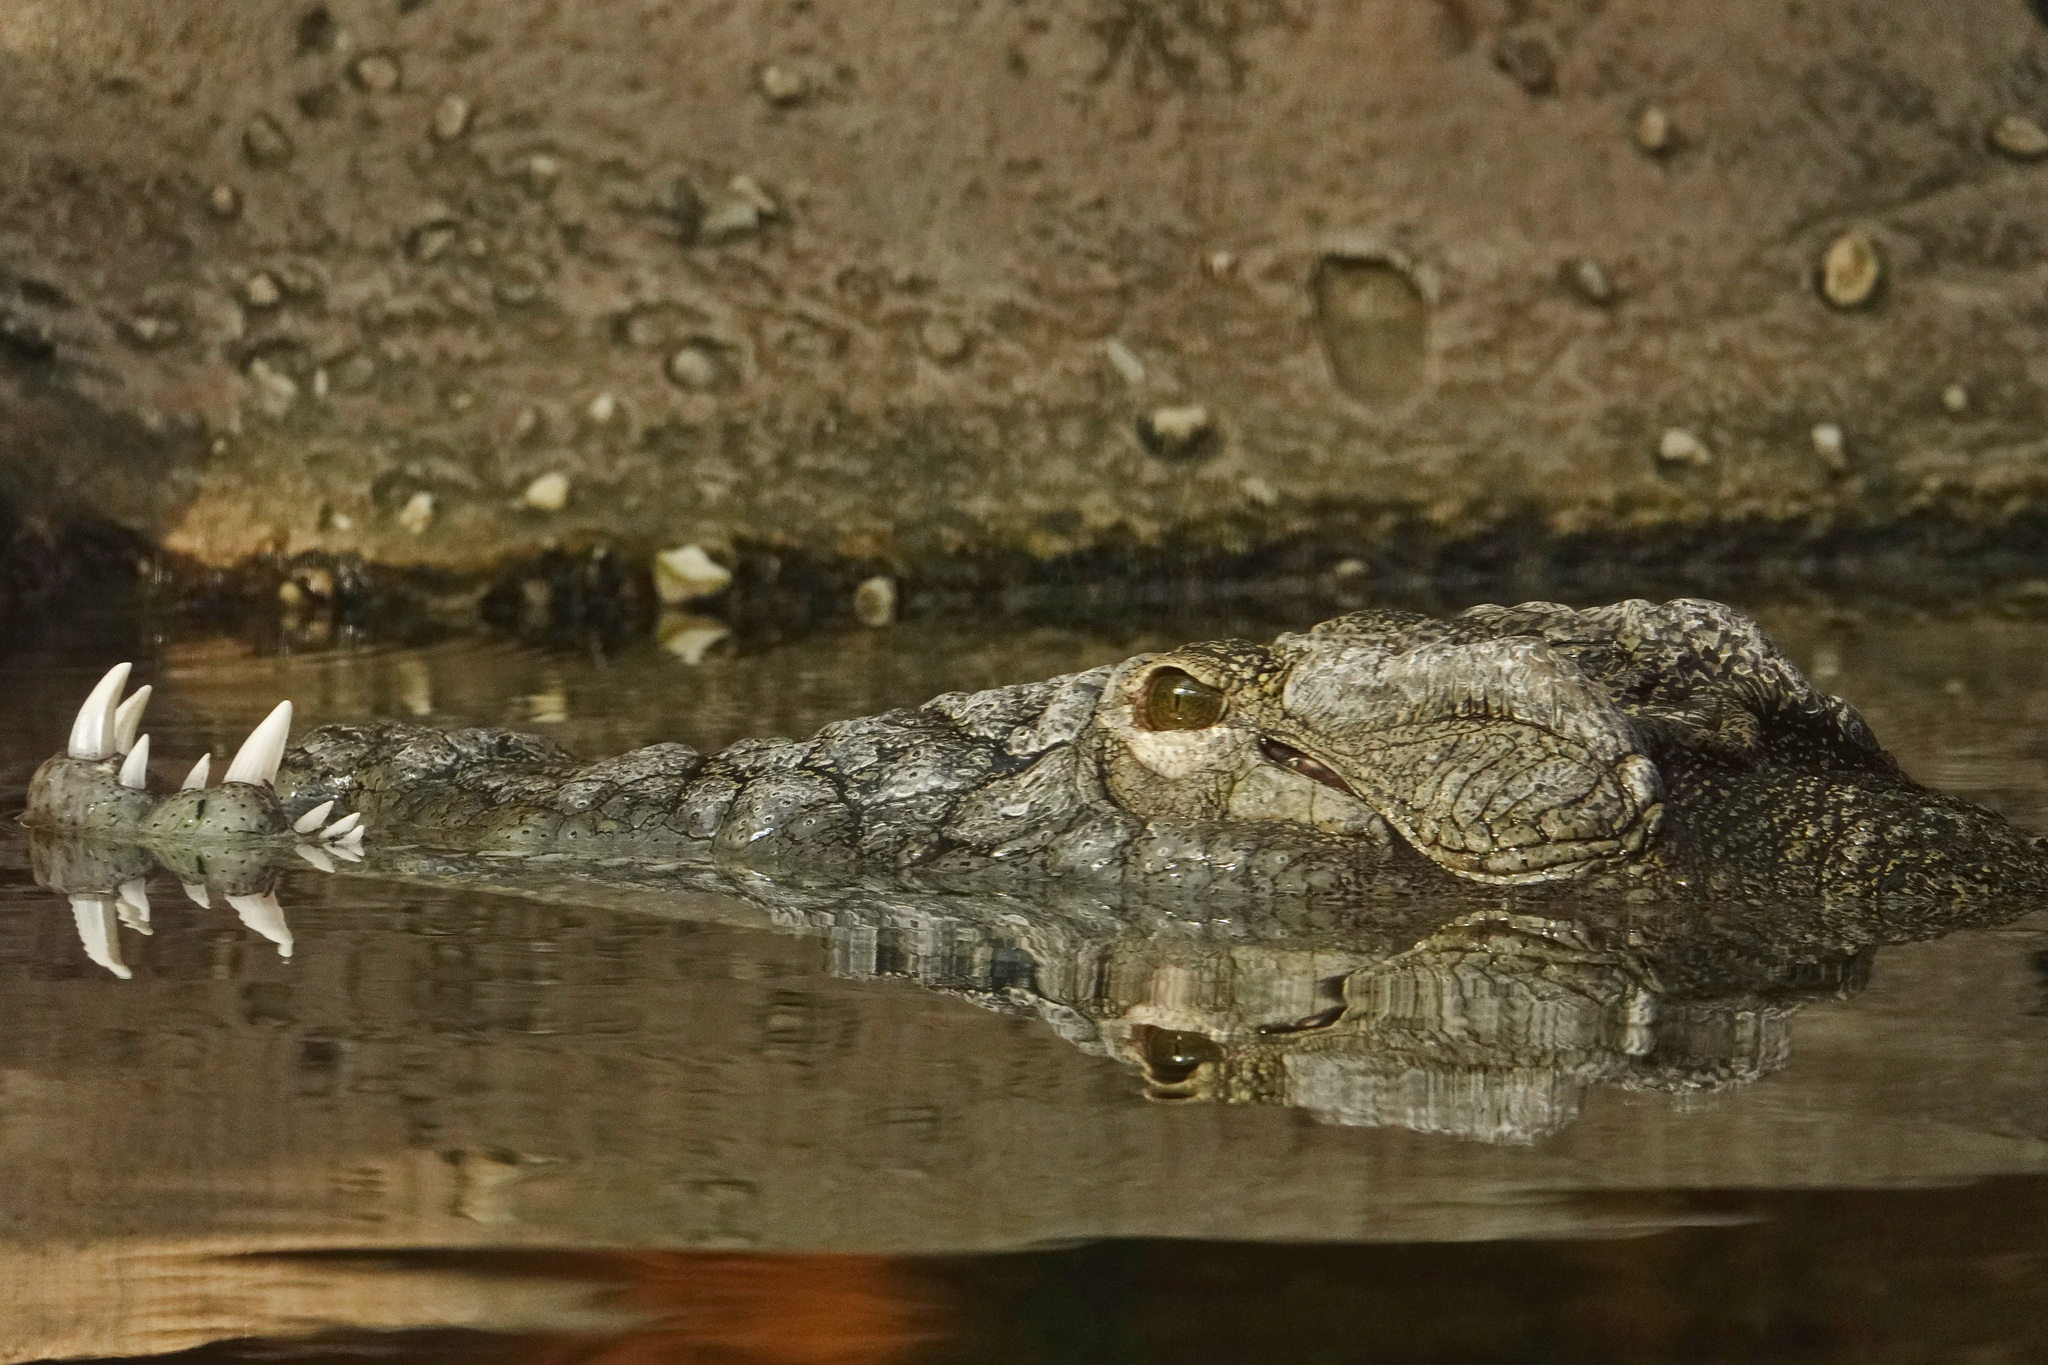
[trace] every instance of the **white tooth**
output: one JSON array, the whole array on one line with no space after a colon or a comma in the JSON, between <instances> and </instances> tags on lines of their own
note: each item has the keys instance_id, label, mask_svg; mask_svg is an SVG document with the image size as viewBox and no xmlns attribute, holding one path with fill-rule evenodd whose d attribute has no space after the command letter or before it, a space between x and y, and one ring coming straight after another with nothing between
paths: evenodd
<instances>
[{"instance_id":1,"label":"white tooth","mask_svg":"<svg viewBox=\"0 0 2048 1365\"><path fill-rule=\"evenodd\" d=\"M309 810L294 822L294 831L301 834L310 833L321 825L336 802L331 799Z\"/></svg>"},{"instance_id":2,"label":"white tooth","mask_svg":"<svg viewBox=\"0 0 2048 1365\"><path fill-rule=\"evenodd\" d=\"M360 853L366 826L359 825L329 846L338 849L346 849Z\"/></svg>"},{"instance_id":3,"label":"white tooth","mask_svg":"<svg viewBox=\"0 0 2048 1365\"><path fill-rule=\"evenodd\" d=\"M224 897L248 928L278 945L281 957L290 958L292 950L293 937L287 925L274 891L260 894L230 894Z\"/></svg>"},{"instance_id":4,"label":"white tooth","mask_svg":"<svg viewBox=\"0 0 2048 1365\"><path fill-rule=\"evenodd\" d=\"M136 878L121 885L117 892L119 903L116 908L120 921L128 927L146 935L151 934L151 908L147 893L145 878Z\"/></svg>"},{"instance_id":5,"label":"white tooth","mask_svg":"<svg viewBox=\"0 0 2048 1365\"><path fill-rule=\"evenodd\" d=\"M201 883L182 883L181 887L187 897L202 908L211 909L210 897L207 887Z\"/></svg>"},{"instance_id":6,"label":"white tooth","mask_svg":"<svg viewBox=\"0 0 2048 1365\"><path fill-rule=\"evenodd\" d=\"M126 754L135 742L146 706L153 692L153 686L144 684L117 707L115 714L115 742L117 751Z\"/></svg>"},{"instance_id":7,"label":"white tooth","mask_svg":"<svg viewBox=\"0 0 2048 1365\"><path fill-rule=\"evenodd\" d=\"M75 895L69 897L82 945L91 960L121 979L130 979L133 972L121 961L117 931L117 923L113 907L104 896Z\"/></svg>"},{"instance_id":8,"label":"white tooth","mask_svg":"<svg viewBox=\"0 0 2048 1365\"><path fill-rule=\"evenodd\" d=\"M334 863L327 853L310 844L299 843L293 846L295 853L318 870L330 874L336 871Z\"/></svg>"},{"instance_id":9,"label":"white tooth","mask_svg":"<svg viewBox=\"0 0 2048 1365\"><path fill-rule=\"evenodd\" d=\"M322 831L321 838L326 841L336 841L348 835L362 824L360 812L353 812L334 822Z\"/></svg>"},{"instance_id":10,"label":"white tooth","mask_svg":"<svg viewBox=\"0 0 2048 1365\"><path fill-rule=\"evenodd\" d=\"M230 764L223 781L265 786L273 781L285 750L292 718L292 704L288 700L282 702L251 732Z\"/></svg>"},{"instance_id":11,"label":"white tooth","mask_svg":"<svg viewBox=\"0 0 2048 1365\"><path fill-rule=\"evenodd\" d=\"M150 750L150 737L146 734L139 737L128 751L119 773L120 785L143 792L147 787L147 772Z\"/></svg>"},{"instance_id":12,"label":"white tooth","mask_svg":"<svg viewBox=\"0 0 2048 1365\"><path fill-rule=\"evenodd\" d=\"M181 789L189 790L205 788L210 773L210 753L206 753L196 762L181 785Z\"/></svg>"},{"instance_id":13,"label":"white tooth","mask_svg":"<svg viewBox=\"0 0 2048 1365\"><path fill-rule=\"evenodd\" d=\"M109 757L115 750L115 716L119 697L131 669L131 663L122 663L113 667L97 684L75 718L66 750L71 757L97 760Z\"/></svg>"}]
</instances>

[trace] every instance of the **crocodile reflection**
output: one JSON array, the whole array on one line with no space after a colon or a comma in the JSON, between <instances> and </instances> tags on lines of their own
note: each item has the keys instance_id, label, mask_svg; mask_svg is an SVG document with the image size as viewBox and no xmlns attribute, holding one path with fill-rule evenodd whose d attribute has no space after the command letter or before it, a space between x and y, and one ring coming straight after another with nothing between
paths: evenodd
<instances>
[{"instance_id":1,"label":"crocodile reflection","mask_svg":"<svg viewBox=\"0 0 2048 1365\"><path fill-rule=\"evenodd\" d=\"M692 866L566 865L554 875L458 854L389 849L363 865L371 875L497 891L559 903L620 904L653 914L725 920L823 938L834 976L906 980L1002 1014L1035 1018L1077 1048L1130 1066L1153 1101L1284 1105L1342 1125L1394 1126L1494 1143L1529 1143L1570 1125L1595 1086L1683 1093L1746 1085L1783 1068L1791 1056L1792 1017L1809 1001L1853 996L1866 984L1878 947L2010 920L2031 907L1888 901L1659 904L1651 913L1620 900L1509 892L1336 905L1244 906L1202 922L1159 908L1062 894L961 896L868 887L822 889ZM37 879L71 898L88 956L123 975L119 924L147 932L147 879L159 856L138 847L38 837L32 842ZM268 847L201 867L167 866L201 904L221 896L252 929L291 950L275 884L290 856Z\"/></svg>"}]
</instances>

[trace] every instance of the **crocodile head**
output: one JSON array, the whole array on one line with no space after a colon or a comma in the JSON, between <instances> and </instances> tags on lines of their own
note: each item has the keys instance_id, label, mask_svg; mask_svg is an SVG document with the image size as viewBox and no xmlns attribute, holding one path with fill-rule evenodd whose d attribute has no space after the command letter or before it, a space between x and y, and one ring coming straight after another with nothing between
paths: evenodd
<instances>
[{"instance_id":1,"label":"crocodile head","mask_svg":"<svg viewBox=\"0 0 2048 1365\"><path fill-rule=\"evenodd\" d=\"M1501 885L1556 880L1614 865L1640 852L1656 829L1662 810L1658 770L1640 749L1630 720L1601 688L1538 638L1434 639L1360 620L1358 627L1282 636L1270 645L1225 640L1132 659L1115 670L1104 689L1095 734L1099 770L1114 801L1143 818L1288 821L1334 833L1355 833L1382 821L1438 866L1467 879Z\"/></svg>"}]
</instances>

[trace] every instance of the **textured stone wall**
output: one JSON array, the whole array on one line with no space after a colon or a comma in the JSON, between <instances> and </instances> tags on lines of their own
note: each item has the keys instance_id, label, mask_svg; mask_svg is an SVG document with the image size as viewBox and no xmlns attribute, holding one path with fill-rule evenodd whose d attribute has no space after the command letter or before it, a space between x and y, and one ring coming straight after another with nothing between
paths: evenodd
<instances>
[{"instance_id":1,"label":"textured stone wall","mask_svg":"<svg viewBox=\"0 0 2048 1365\"><path fill-rule=\"evenodd\" d=\"M2048 355L2042 324L2048 32L2020 0L1737 0L1706 6L1567 0L312 0L8 0L0 32L0 443L18 502L85 508L199 564L316 550L460 569L602 536L629 547L770 545L888 567L984 553L1030 558L1167 543L1231 552L1290 539L1364 551L1394 535L1481 542L1499 529L1655 543L1675 529L1761 528L1787 541L1937 521L1997 532L2041 504Z\"/></svg>"}]
</instances>

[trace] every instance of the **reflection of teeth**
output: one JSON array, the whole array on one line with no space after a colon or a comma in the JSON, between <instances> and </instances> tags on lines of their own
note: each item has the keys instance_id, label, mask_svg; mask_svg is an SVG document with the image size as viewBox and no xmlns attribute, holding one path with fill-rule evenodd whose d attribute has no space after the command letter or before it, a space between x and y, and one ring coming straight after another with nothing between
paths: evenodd
<instances>
[{"instance_id":1,"label":"reflection of teeth","mask_svg":"<svg viewBox=\"0 0 2048 1365\"><path fill-rule=\"evenodd\" d=\"M132 973L120 958L116 919L113 908L104 896L74 895L69 898L82 945L91 960L121 979L131 979Z\"/></svg>"},{"instance_id":2,"label":"reflection of teeth","mask_svg":"<svg viewBox=\"0 0 2048 1365\"><path fill-rule=\"evenodd\" d=\"M351 850L359 853L362 846L366 826L358 825L330 844L331 848Z\"/></svg>"},{"instance_id":3,"label":"reflection of teeth","mask_svg":"<svg viewBox=\"0 0 2048 1365\"><path fill-rule=\"evenodd\" d=\"M330 799L309 810L295 821L293 827L295 832L302 834L310 833L321 825L336 802Z\"/></svg>"},{"instance_id":4,"label":"reflection of teeth","mask_svg":"<svg viewBox=\"0 0 2048 1365\"><path fill-rule=\"evenodd\" d=\"M204 909L211 909L210 897L207 887L202 883L182 883L181 887L188 898Z\"/></svg>"},{"instance_id":5,"label":"reflection of teeth","mask_svg":"<svg viewBox=\"0 0 2048 1365\"><path fill-rule=\"evenodd\" d=\"M151 737L145 734L134 741L125 758L119 773L120 785L139 791L146 790Z\"/></svg>"},{"instance_id":6,"label":"reflection of teeth","mask_svg":"<svg viewBox=\"0 0 2048 1365\"><path fill-rule=\"evenodd\" d=\"M336 869L333 861L326 852L310 844L299 843L293 846L294 852L304 860L322 872L333 873Z\"/></svg>"},{"instance_id":7,"label":"reflection of teeth","mask_svg":"<svg viewBox=\"0 0 2048 1365\"><path fill-rule=\"evenodd\" d=\"M145 878L135 878L121 885L117 892L118 898L117 913L121 922L128 927L146 935L154 933L150 925L151 907L147 894Z\"/></svg>"},{"instance_id":8,"label":"reflection of teeth","mask_svg":"<svg viewBox=\"0 0 2048 1365\"><path fill-rule=\"evenodd\" d=\"M130 751L135 742L145 710L153 691L153 686L145 684L118 706L115 713L115 746L117 751L124 754Z\"/></svg>"},{"instance_id":9,"label":"reflection of teeth","mask_svg":"<svg viewBox=\"0 0 2048 1365\"><path fill-rule=\"evenodd\" d=\"M282 702L250 733L230 765L222 781L261 785L271 784L275 777L285 750L292 718L292 704L288 700Z\"/></svg>"},{"instance_id":10,"label":"reflection of teeth","mask_svg":"<svg viewBox=\"0 0 2048 1365\"><path fill-rule=\"evenodd\" d=\"M210 753L202 755L193 766L181 785L181 789L192 790L204 788L210 775Z\"/></svg>"},{"instance_id":11,"label":"reflection of teeth","mask_svg":"<svg viewBox=\"0 0 2048 1365\"><path fill-rule=\"evenodd\" d=\"M353 812L334 822L322 831L321 839L331 842L342 839L358 829L362 822L360 812Z\"/></svg>"},{"instance_id":12,"label":"reflection of teeth","mask_svg":"<svg viewBox=\"0 0 2048 1365\"><path fill-rule=\"evenodd\" d=\"M364 856L360 849L360 843L342 842L328 846L325 851L333 856L352 863L363 861Z\"/></svg>"},{"instance_id":13,"label":"reflection of teeth","mask_svg":"<svg viewBox=\"0 0 2048 1365\"><path fill-rule=\"evenodd\" d=\"M229 894L225 898L248 928L277 944L281 957L289 958L292 953L293 939L274 891L260 894Z\"/></svg>"},{"instance_id":14,"label":"reflection of teeth","mask_svg":"<svg viewBox=\"0 0 2048 1365\"><path fill-rule=\"evenodd\" d=\"M71 757L96 760L108 757L115 751L116 726L115 721L118 698L131 669L131 664L123 663L113 667L97 684L76 716L66 750Z\"/></svg>"}]
</instances>

